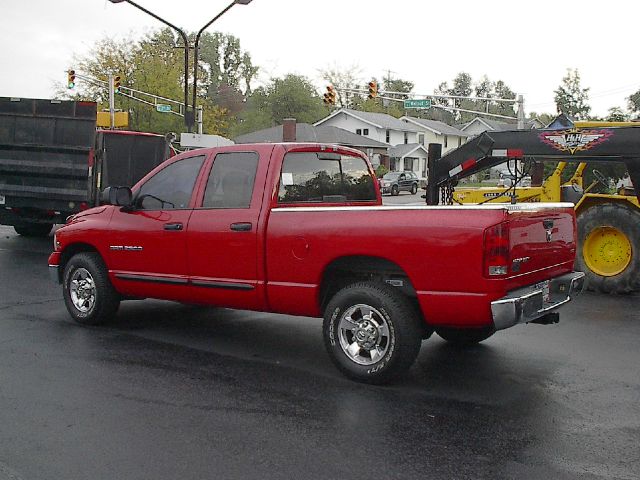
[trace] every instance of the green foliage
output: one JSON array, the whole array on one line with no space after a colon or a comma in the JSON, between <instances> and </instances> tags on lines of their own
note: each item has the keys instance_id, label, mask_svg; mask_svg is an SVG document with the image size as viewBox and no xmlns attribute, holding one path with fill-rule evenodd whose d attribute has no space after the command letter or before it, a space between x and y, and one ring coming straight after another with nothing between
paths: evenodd
<instances>
[{"instance_id":1,"label":"green foliage","mask_svg":"<svg viewBox=\"0 0 640 480\"><path fill-rule=\"evenodd\" d=\"M248 100L246 109L240 116L240 121L233 131L233 136L235 136L281 124L285 118L294 118L300 123L314 123L326 116L327 112L315 87L306 77L292 74L288 74L283 78L272 78L269 84L255 90Z\"/></svg>"},{"instance_id":2,"label":"green foliage","mask_svg":"<svg viewBox=\"0 0 640 480\"><path fill-rule=\"evenodd\" d=\"M589 96L588 97L589 88L582 88L580 75L577 69L567 69L567 75L563 77L562 82L554 92L555 93L554 100L556 104L558 112L564 113L578 120L585 120L589 118L591 108L588 104Z\"/></svg>"},{"instance_id":3,"label":"green foliage","mask_svg":"<svg viewBox=\"0 0 640 480\"><path fill-rule=\"evenodd\" d=\"M620 107L616 106L608 109L608 114L605 118L606 121L613 122L619 122L626 121L630 118Z\"/></svg>"},{"instance_id":4,"label":"green foliage","mask_svg":"<svg viewBox=\"0 0 640 480\"><path fill-rule=\"evenodd\" d=\"M634 93L627 98L628 102L627 106L630 111L635 114L640 113L640 90L638 90L638 91Z\"/></svg>"},{"instance_id":5,"label":"green foliage","mask_svg":"<svg viewBox=\"0 0 640 480\"><path fill-rule=\"evenodd\" d=\"M88 55L75 58L74 65L77 71L88 77L107 82L109 74L121 76L123 86L178 101L184 102L184 50L182 45L176 44L176 38L171 29L167 28L147 34L137 41L132 38L116 40L107 37L98 41ZM198 77L201 87L198 92L198 104L204 107L203 125L205 133L226 134L233 119L235 103L242 104L243 96L237 101L236 91L225 92L225 97L232 99L226 103L208 95L213 80L210 72L218 72L214 80L218 83L221 78L227 80L234 86L239 85L246 91L250 91L250 83L257 71L248 55L240 51L238 40L231 36L218 34L201 38L201 57L208 68L199 68ZM176 115L157 112L154 108L116 93L115 108L130 113L130 129L135 130L161 133L184 131L184 119ZM108 109L108 87L103 84L94 84L79 80L77 92L73 92L73 98L81 98L98 102L98 109ZM216 47L216 39L221 44L216 51L220 54L222 67L217 70L213 68L215 58L213 51ZM62 90L59 96L68 98L72 92ZM189 103L192 103L191 92L191 78L189 78ZM193 61L191 57L189 70L192 70Z\"/></svg>"},{"instance_id":6,"label":"green foliage","mask_svg":"<svg viewBox=\"0 0 640 480\"><path fill-rule=\"evenodd\" d=\"M250 55L242 50L240 46L240 40L232 35L216 32L211 34L206 32L200 37L199 50L200 65L209 67L204 69L207 79L203 82L206 87L206 96L216 101L221 93L221 89L227 88L239 92L243 97L251 94L251 84L255 79L259 69L253 65Z\"/></svg>"},{"instance_id":7,"label":"green foliage","mask_svg":"<svg viewBox=\"0 0 640 480\"><path fill-rule=\"evenodd\" d=\"M376 177L380 178L384 176L389 170L385 165L381 164L376 167L375 172Z\"/></svg>"},{"instance_id":8,"label":"green foliage","mask_svg":"<svg viewBox=\"0 0 640 480\"><path fill-rule=\"evenodd\" d=\"M485 74L475 85L471 75L465 72L459 72L452 82L451 88L447 81L440 83L433 93L437 95L462 96L472 96L486 98L516 99L516 94L501 80L493 81ZM470 110L473 112L465 112L453 111L442 113L437 113L438 109L434 109L427 118L443 121L450 124L467 122L478 116L478 112L485 112L512 117L516 117L513 104L488 100L454 99L437 99L436 104L446 107L454 107L466 110Z\"/></svg>"}]
</instances>

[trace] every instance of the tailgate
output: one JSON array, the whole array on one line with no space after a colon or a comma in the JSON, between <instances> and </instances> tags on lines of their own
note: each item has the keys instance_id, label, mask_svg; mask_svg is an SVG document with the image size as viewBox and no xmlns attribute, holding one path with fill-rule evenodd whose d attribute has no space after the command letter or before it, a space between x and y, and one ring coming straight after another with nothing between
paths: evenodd
<instances>
[{"instance_id":1,"label":"tailgate","mask_svg":"<svg viewBox=\"0 0 640 480\"><path fill-rule=\"evenodd\" d=\"M511 262L509 272L511 276L515 276L538 271L565 264L573 264L576 251L575 213L572 204L541 204L525 208L520 205L507 207L508 212L510 256Z\"/></svg>"}]
</instances>

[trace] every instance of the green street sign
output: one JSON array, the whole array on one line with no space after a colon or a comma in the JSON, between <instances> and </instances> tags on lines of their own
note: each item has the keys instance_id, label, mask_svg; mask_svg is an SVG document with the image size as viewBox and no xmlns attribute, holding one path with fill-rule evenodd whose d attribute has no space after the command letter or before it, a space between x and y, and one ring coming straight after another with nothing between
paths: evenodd
<instances>
[{"instance_id":1,"label":"green street sign","mask_svg":"<svg viewBox=\"0 0 640 480\"><path fill-rule=\"evenodd\" d=\"M171 112L172 110L171 105L165 104L156 104L156 110L159 112Z\"/></svg>"},{"instance_id":2,"label":"green street sign","mask_svg":"<svg viewBox=\"0 0 640 480\"><path fill-rule=\"evenodd\" d=\"M423 108L427 109L431 107L431 100L429 99L407 99L409 100L404 100L404 107L405 109L410 108Z\"/></svg>"}]
</instances>

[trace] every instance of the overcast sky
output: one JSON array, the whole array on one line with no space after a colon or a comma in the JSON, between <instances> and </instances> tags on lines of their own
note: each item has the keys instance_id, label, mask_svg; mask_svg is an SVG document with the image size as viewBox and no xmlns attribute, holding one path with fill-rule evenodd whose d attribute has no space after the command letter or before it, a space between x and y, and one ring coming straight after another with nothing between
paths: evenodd
<instances>
[{"instance_id":1,"label":"overcast sky","mask_svg":"<svg viewBox=\"0 0 640 480\"><path fill-rule=\"evenodd\" d=\"M234 34L261 70L260 82L289 73L307 75L320 89L324 85L317 71L336 65L345 68L359 67L364 82L374 76L381 79L388 70L395 77L413 81L415 94L430 94L440 82L452 79L459 71L467 71L476 81L486 74L493 80L502 79L516 92L524 95L526 111L554 112L553 93L568 68L577 68L582 78L582 87L590 87L590 101L593 113L604 115L611 106L627 107L625 98L640 88L640 67L634 39L640 15L640 1L545 0L480 1L370 0L254 0L249 6L236 5L208 30ZM73 66L73 54L85 54L99 38L137 36L163 25L127 3L113 4L106 0L3 0L0 58L0 96L52 98L56 82L66 82L66 69ZM136 0L140 4L187 31L196 31L229 4L230 0Z\"/></svg>"}]
</instances>

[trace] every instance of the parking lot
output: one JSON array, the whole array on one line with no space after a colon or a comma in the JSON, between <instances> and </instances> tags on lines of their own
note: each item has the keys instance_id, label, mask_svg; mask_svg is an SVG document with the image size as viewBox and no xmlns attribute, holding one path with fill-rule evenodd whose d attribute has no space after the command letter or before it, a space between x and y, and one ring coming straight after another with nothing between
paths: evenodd
<instances>
[{"instance_id":1,"label":"parking lot","mask_svg":"<svg viewBox=\"0 0 640 480\"><path fill-rule=\"evenodd\" d=\"M124 303L113 325L89 329L70 322L59 287L48 280L46 261L52 239L19 238L10 227L0 227L0 356L0 479L229 478L398 478L631 479L640 478L640 350L640 297L584 294L563 310L558 326L523 325L499 333L481 345L465 350L454 349L435 336L424 342L418 360L405 379L385 388L351 383L335 370L323 348L320 320L261 313L197 307L150 300ZM421 201L419 194L385 198L385 203Z\"/></svg>"}]
</instances>

